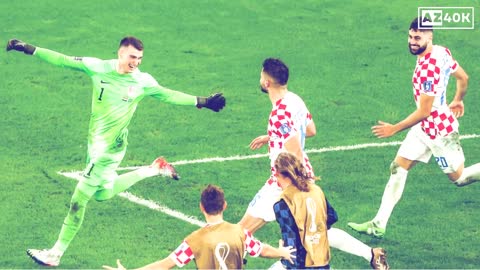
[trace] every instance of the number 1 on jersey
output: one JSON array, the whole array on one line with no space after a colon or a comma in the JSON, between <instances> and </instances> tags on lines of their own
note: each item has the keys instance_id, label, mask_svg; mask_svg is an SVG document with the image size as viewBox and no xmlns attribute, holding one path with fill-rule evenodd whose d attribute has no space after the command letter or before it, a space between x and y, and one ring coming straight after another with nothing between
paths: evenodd
<instances>
[{"instance_id":1,"label":"number 1 on jersey","mask_svg":"<svg viewBox=\"0 0 480 270\"><path fill-rule=\"evenodd\" d=\"M103 91L104 93L104 88L101 88L101 90L100 94L98 98L99 101L102 101Z\"/></svg>"}]
</instances>

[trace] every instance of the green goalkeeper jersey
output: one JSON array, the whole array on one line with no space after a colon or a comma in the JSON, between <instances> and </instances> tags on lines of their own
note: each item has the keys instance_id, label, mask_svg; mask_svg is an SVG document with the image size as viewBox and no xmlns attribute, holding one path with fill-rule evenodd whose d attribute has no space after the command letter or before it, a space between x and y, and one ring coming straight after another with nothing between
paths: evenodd
<instances>
[{"instance_id":1,"label":"green goalkeeper jersey","mask_svg":"<svg viewBox=\"0 0 480 270\"><path fill-rule=\"evenodd\" d=\"M89 155L90 159L95 159L100 157L105 154L114 153L127 144L128 126L139 102L146 96L151 96L167 103L182 105L196 105L196 97L180 92L171 90L161 86L158 83L150 74L139 71L138 69L132 73L124 74L120 74L115 70L119 61L115 59L109 60L104 60L88 57L75 57L67 56L57 52L37 47L34 55L47 62L57 66L66 67L85 72L91 79L93 84L92 105L92 110L89 128L88 143Z\"/></svg>"}]
</instances>

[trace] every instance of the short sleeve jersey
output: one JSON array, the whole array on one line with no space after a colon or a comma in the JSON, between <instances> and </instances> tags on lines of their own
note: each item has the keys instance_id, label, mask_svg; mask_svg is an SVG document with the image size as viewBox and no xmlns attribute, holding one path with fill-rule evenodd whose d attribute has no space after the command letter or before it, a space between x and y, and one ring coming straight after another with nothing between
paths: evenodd
<instances>
[{"instance_id":1,"label":"short sleeve jersey","mask_svg":"<svg viewBox=\"0 0 480 270\"><path fill-rule=\"evenodd\" d=\"M412 80L413 86L413 91L415 102L419 107L419 97L422 93L426 95L435 97L430 115L429 117L421 122L422 129L432 140L438 136L445 136L453 132L458 131L458 122L448 106L447 101L447 91L448 81L451 74L456 71L458 64L454 59L448 49L442 46L434 45L432 51L419 59L417 61Z\"/></svg>"},{"instance_id":2,"label":"short sleeve jersey","mask_svg":"<svg viewBox=\"0 0 480 270\"><path fill-rule=\"evenodd\" d=\"M191 260L195 259L197 269L243 269L243 256L245 250L251 256L255 257L259 256L262 249L262 244L259 240L255 239L249 231L244 229L240 225L223 222L219 224L208 225L190 234L175 251L171 253L169 257L175 262L178 267L182 267L189 263Z\"/></svg>"},{"instance_id":3,"label":"short sleeve jersey","mask_svg":"<svg viewBox=\"0 0 480 270\"><path fill-rule=\"evenodd\" d=\"M275 171L274 164L277 157L280 153L285 151L284 146L289 139L298 133L300 137L304 160L303 163L307 170L307 172L313 176L313 170L307 155L304 150L304 147L306 135L306 126L312 121L312 117L303 100L299 96L292 92L287 92L285 96L274 104L270 114L267 131L269 138L270 138L268 143L272 174L273 175ZM271 177L269 181L275 181L274 177Z\"/></svg>"}]
</instances>

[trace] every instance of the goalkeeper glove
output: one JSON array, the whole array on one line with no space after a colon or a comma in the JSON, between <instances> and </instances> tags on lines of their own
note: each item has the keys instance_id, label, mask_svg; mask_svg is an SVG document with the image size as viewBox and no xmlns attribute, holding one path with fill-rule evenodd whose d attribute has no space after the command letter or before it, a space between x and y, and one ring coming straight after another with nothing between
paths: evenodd
<instances>
[{"instance_id":1,"label":"goalkeeper glove","mask_svg":"<svg viewBox=\"0 0 480 270\"><path fill-rule=\"evenodd\" d=\"M226 100L222 93L217 93L213 94L208 97L197 97L197 108L201 108L205 107L212 110L216 112L220 111L225 106L226 102Z\"/></svg>"},{"instance_id":2,"label":"goalkeeper glove","mask_svg":"<svg viewBox=\"0 0 480 270\"><path fill-rule=\"evenodd\" d=\"M22 51L26 54L31 55L35 52L36 48L35 46L28 44L20 40L14 39L10 39L7 44L6 49L6 51L14 50L18 51Z\"/></svg>"}]
</instances>

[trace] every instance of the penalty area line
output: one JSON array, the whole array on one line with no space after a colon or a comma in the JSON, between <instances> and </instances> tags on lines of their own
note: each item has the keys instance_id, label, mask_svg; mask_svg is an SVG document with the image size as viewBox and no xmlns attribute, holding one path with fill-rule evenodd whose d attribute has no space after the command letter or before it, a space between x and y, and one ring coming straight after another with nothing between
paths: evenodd
<instances>
[{"instance_id":1,"label":"penalty area line","mask_svg":"<svg viewBox=\"0 0 480 270\"><path fill-rule=\"evenodd\" d=\"M145 199L128 192L122 192L117 195L139 205L147 207L151 209L171 216L197 226L202 227L206 225L206 223L192 216L188 216L180 212L167 207L154 201ZM373 143L368 143L343 146L327 147L316 149L309 149L305 151L308 153L318 153L342 151L348 151L369 148L394 146L401 144L401 141L391 141L393 142ZM261 158L268 157L268 154L255 154L253 155L249 155L239 156L241 155L226 157L218 157L190 160L183 160L170 163L175 166L182 165L215 162L235 161ZM57 172L66 177L79 181L82 177L80 172ZM474 134L464 135L460 136L461 139L469 139L480 138L480 135ZM134 170L140 168L140 166L133 166L131 167L127 167L119 168L119 170Z\"/></svg>"}]
</instances>

